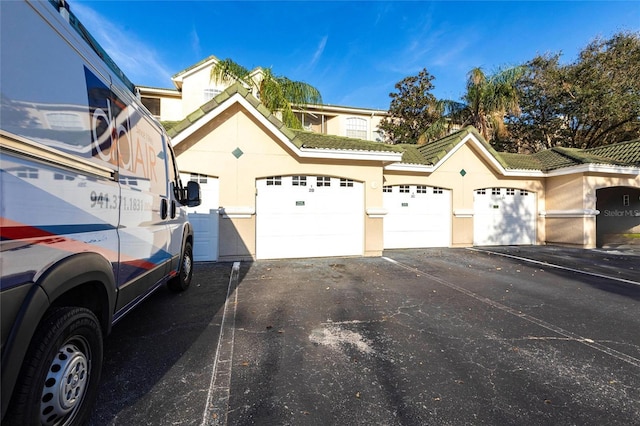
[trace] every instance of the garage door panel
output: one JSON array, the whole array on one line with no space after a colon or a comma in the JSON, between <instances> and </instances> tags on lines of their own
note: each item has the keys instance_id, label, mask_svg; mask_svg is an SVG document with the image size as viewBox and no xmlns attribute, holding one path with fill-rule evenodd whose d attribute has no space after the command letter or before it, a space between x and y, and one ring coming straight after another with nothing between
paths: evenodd
<instances>
[{"instance_id":1,"label":"garage door panel","mask_svg":"<svg viewBox=\"0 0 640 426\"><path fill-rule=\"evenodd\" d=\"M451 243L451 191L446 189L413 185L399 185L385 188L385 193L383 194L384 206L387 211L384 221L384 248L390 249L397 248L448 247Z\"/></svg>"},{"instance_id":2,"label":"garage door panel","mask_svg":"<svg viewBox=\"0 0 640 426\"><path fill-rule=\"evenodd\" d=\"M219 180L213 177L197 174L181 173L181 179L183 183L193 180L199 182L201 190L201 205L187 208L188 214L188 218L193 227L194 233L193 255L195 261L214 261L218 260L219 235Z\"/></svg>"},{"instance_id":3,"label":"garage door panel","mask_svg":"<svg viewBox=\"0 0 640 426\"><path fill-rule=\"evenodd\" d=\"M487 188L474 191L474 245L526 245L535 244L536 238L536 218L535 211L536 201L535 194L527 191L510 188Z\"/></svg>"},{"instance_id":4,"label":"garage door panel","mask_svg":"<svg viewBox=\"0 0 640 426\"><path fill-rule=\"evenodd\" d=\"M364 244L364 191L362 183L349 181L351 186L341 186L339 178L326 178L322 183L329 186L316 187L316 176L306 176L306 186L294 186L294 176L283 176L277 178L259 179L256 183L258 189L256 219L256 257L260 259L314 257L349 255L362 255ZM280 185L272 185L277 181Z\"/></svg>"}]
</instances>

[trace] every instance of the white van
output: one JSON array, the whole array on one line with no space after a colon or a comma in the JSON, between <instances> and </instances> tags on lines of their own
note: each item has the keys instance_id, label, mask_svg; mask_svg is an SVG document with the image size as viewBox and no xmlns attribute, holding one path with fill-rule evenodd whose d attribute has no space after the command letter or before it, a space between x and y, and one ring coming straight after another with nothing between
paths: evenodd
<instances>
[{"instance_id":1,"label":"white van","mask_svg":"<svg viewBox=\"0 0 640 426\"><path fill-rule=\"evenodd\" d=\"M194 181L183 188L168 135L137 98L134 87L76 19L63 0L0 2L0 241L1 391L3 424L76 425L87 421L98 389L103 353L103 339L115 322L165 282L174 290L185 290L191 282L193 233L184 207L200 204L200 188Z\"/></svg>"}]
</instances>

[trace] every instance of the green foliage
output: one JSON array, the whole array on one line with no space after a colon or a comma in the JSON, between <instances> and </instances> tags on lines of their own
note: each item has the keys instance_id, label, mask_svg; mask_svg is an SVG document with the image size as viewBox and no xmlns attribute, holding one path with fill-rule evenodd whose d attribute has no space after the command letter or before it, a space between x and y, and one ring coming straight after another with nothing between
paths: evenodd
<instances>
[{"instance_id":1,"label":"green foliage","mask_svg":"<svg viewBox=\"0 0 640 426\"><path fill-rule=\"evenodd\" d=\"M388 141L392 143L418 143L424 133L431 125L442 117L441 105L439 105L434 95L430 92L434 87L432 83L433 78L425 68L416 76L409 76L395 84L397 92L388 94L391 98L389 110L389 117L382 120L379 128L384 131Z\"/></svg>"},{"instance_id":2,"label":"green foliage","mask_svg":"<svg viewBox=\"0 0 640 426\"><path fill-rule=\"evenodd\" d=\"M507 114L515 115L520 114L519 95L515 85L524 72L524 68L519 66L500 70L488 77L480 68L474 68L468 73L467 91L463 99L465 105L453 114L452 118L462 126L473 125L487 141L506 134L504 119Z\"/></svg>"},{"instance_id":3,"label":"green foliage","mask_svg":"<svg viewBox=\"0 0 640 426\"><path fill-rule=\"evenodd\" d=\"M507 121L511 136L510 151L533 152L556 146L590 148L633 139L640 137L640 33L618 33L608 40L596 39L583 50L576 61L565 66L559 64L560 55L538 56L526 64L527 71L518 84L521 100L522 115L509 117Z\"/></svg>"},{"instance_id":4,"label":"green foliage","mask_svg":"<svg viewBox=\"0 0 640 426\"><path fill-rule=\"evenodd\" d=\"M291 80L287 77L274 75L270 68L251 71L229 59L219 61L211 70L211 79L216 82L229 83L235 81L241 81L256 93L261 102L271 111L280 113L284 124L288 127L296 129L302 129L302 125L293 112L292 105L300 106L308 104L322 104L321 94L315 87L303 82Z\"/></svg>"}]
</instances>

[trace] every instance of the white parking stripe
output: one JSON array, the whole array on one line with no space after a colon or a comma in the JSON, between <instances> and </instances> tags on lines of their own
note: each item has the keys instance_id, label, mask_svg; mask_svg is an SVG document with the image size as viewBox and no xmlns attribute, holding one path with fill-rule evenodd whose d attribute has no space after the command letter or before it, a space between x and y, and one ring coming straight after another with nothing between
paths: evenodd
<instances>
[{"instance_id":1,"label":"white parking stripe","mask_svg":"<svg viewBox=\"0 0 640 426\"><path fill-rule=\"evenodd\" d=\"M569 339L590 347L598 351L630 364L636 367L640 367L640 359L636 358L603 345L588 338L583 337L557 326L509 307L500 303L479 295L475 293L432 274L402 263L387 257L382 258L401 267L428 277L433 280L443 285L473 298L483 303L498 309L529 322L561 335Z\"/></svg>"},{"instance_id":2,"label":"white parking stripe","mask_svg":"<svg viewBox=\"0 0 640 426\"><path fill-rule=\"evenodd\" d=\"M549 263L526 258L503 253L488 250L484 250L472 248L467 248L467 250L485 253L489 253L495 255L511 258L522 261L534 264L541 265L552 268L564 270L582 274L626 283L629 284L640 286L640 282L630 280L622 278L615 277L607 275L589 272L554 264Z\"/></svg>"},{"instance_id":3,"label":"white parking stripe","mask_svg":"<svg viewBox=\"0 0 640 426\"><path fill-rule=\"evenodd\" d=\"M221 324L219 338L212 370L212 374L201 426L226 425L229 400L234 341L235 333L235 320L237 305L237 285L239 273L240 262L234 262L232 269L227 292Z\"/></svg>"}]
</instances>

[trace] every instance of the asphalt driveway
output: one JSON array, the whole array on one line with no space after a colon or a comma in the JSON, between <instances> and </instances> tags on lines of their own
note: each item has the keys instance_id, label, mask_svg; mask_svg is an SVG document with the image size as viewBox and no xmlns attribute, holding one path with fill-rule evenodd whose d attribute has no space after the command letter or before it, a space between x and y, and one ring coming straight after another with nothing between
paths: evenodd
<instances>
[{"instance_id":1,"label":"asphalt driveway","mask_svg":"<svg viewBox=\"0 0 640 426\"><path fill-rule=\"evenodd\" d=\"M491 424L632 424L640 419L640 302L639 255L631 253L560 249L551 247L515 247L483 249L434 249L390 251L382 258L337 258L255 262L246 264L198 264L192 289L178 296L163 289L117 325L108 341L101 393L91 424L228 424L361 425Z\"/></svg>"}]
</instances>

